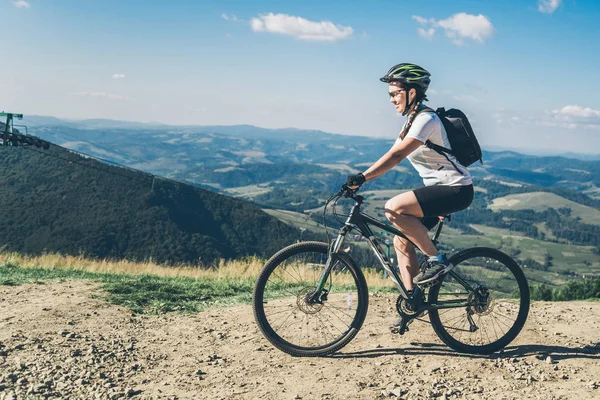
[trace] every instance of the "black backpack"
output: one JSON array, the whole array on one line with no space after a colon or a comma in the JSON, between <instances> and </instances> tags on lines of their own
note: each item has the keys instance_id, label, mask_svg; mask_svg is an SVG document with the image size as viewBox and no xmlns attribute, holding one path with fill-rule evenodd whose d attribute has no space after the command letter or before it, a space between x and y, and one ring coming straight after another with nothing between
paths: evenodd
<instances>
[{"instance_id":1,"label":"black backpack","mask_svg":"<svg viewBox=\"0 0 600 400\"><path fill-rule=\"evenodd\" d=\"M478 160L483 163L481 149L470 124L465 114L461 111L457 109L450 109L446 111L444 108L439 108L435 111L442 122L448 137L452 150L446 148L433 143L427 140L425 144L426 146L443 155L447 158L445 153L453 155L459 162L462 165L466 167Z\"/></svg>"}]
</instances>

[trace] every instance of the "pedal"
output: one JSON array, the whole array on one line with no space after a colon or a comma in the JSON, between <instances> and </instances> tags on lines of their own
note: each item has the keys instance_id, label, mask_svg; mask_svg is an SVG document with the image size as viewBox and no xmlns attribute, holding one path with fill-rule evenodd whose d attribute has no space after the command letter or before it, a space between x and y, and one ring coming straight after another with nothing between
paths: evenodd
<instances>
[{"instance_id":1,"label":"pedal","mask_svg":"<svg viewBox=\"0 0 600 400\"><path fill-rule=\"evenodd\" d=\"M430 287L433 286L439 282L439 278L437 278L433 280L422 284L417 284L417 286L424 290L425 289Z\"/></svg>"},{"instance_id":2,"label":"pedal","mask_svg":"<svg viewBox=\"0 0 600 400\"><path fill-rule=\"evenodd\" d=\"M409 331L409 329L408 325L412 322L413 318L402 318L402 320L400 326L396 327L391 327L390 329L391 333L402 335L407 332Z\"/></svg>"}]
</instances>

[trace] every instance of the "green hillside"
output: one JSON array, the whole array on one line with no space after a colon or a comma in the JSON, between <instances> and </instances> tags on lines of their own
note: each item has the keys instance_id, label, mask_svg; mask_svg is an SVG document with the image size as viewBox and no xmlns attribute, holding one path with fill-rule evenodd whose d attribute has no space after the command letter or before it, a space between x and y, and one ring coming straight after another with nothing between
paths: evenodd
<instances>
[{"instance_id":1,"label":"green hillside","mask_svg":"<svg viewBox=\"0 0 600 400\"><path fill-rule=\"evenodd\" d=\"M586 223L600 225L600 210L574 202L552 193L544 192L534 192L530 193L514 194L494 199L489 208L495 211L508 209L515 210L531 209L535 211L544 211L550 208L558 209L563 208L571 208L571 217L579 217Z\"/></svg>"},{"instance_id":2,"label":"green hillside","mask_svg":"<svg viewBox=\"0 0 600 400\"><path fill-rule=\"evenodd\" d=\"M300 231L277 220L250 203L188 185L160 179L153 180L150 175L127 169L110 166L54 146L47 150L29 148L0 146L0 221L0 244L7 250L30 254L57 252L103 258L152 259L158 262L208 264L219 258L236 258L251 255L269 256L277 250L298 238Z\"/></svg>"}]
</instances>

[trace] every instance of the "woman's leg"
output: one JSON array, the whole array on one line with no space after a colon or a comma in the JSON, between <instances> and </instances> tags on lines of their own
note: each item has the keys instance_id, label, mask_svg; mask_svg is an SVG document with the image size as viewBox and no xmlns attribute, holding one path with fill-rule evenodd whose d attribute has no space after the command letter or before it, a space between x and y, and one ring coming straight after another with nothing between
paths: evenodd
<instances>
[{"instance_id":1,"label":"woman's leg","mask_svg":"<svg viewBox=\"0 0 600 400\"><path fill-rule=\"evenodd\" d=\"M424 254L428 256L436 256L439 254L437 249L432 242L428 234L428 229L423 225L419 219L424 216L421 208L413 191L409 191L394 197L386 202L385 207L385 214L389 221L393 224L414 243L415 243ZM415 267L418 269L418 265Z\"/></svg>"},{"instance_id":2,"label":"woman's leg","mask_svg":"<svg viewBox=\"0 0 600 400\"><path fill-rule=\"evenodd\" d=\"M413 279L419 272L417 255L414 246L407 240L398 236L395 236L393 241L395 250L397 257L398 266L403 283L407 290L413 290Z\"/></svg>"}]
</instances>

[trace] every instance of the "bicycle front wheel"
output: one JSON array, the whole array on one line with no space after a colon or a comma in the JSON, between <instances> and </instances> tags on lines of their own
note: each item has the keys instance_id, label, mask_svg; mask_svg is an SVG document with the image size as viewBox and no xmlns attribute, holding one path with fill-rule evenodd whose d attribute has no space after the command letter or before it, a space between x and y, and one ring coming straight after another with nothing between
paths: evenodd
<instances>
[{"instance_id":1,"label":"bicycle front wheel","mask_svg":"<svg viewBox=\"0 0 600 400\"><path fill-rule=\"evenodd\" d=\"M367 313L368 303L368 291L364 276L349 256L343 253L333 255L333 266L325 286L325 290L319 302L309 301L319 281L328 257L328 247L326 243L316 242L304 242L284 248L267 261L256 282L253 297L254 314L258 325L265 337L277 348L294 356L322 356L339 350L354 338L363 323Z\"/></svg>"},{"instance_id":2,"label":"bicycle front wheel","mask_svg":"<svg viewBox=\"0 0 600 400\"><path fill-rule=\"evenodd\" d=\"M429 313L431 324L436 333L445 344L460 352L476 354L489 354L504 348L517 336L523 327L528 315L530 303L529 287L525 275L517 263L503 252L489 248L473 248L459 252L448 260L457 267L453 271L456 276L447 275L429 290L428 300L431 305L436 305Z\"/></svg>"}]
</instances>

